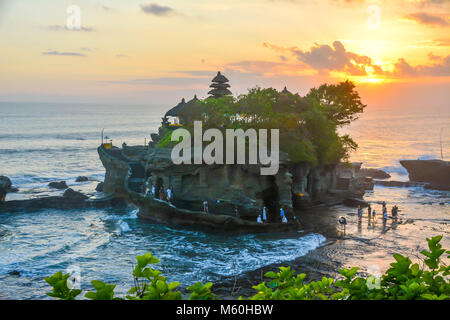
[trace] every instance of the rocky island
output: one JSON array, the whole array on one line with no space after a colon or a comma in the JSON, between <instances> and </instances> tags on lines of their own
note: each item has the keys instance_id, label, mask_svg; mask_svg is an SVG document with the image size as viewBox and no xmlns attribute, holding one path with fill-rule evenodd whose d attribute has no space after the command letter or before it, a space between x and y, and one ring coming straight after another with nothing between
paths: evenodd
<instances>
[{"instance_id":1,"label":"rocky island","mask_svg":"<svg viewBox=\"0 0 450 320\"><path fill-rule=\"evenodd\" d=\"M433 189L445 190L450 191L450 161L437 160L401 160L400 162L403 167L405 167L408 172L410 181L417 182L422 182L427 183L426 187Z\"/></svg>"},{"instance_id":2,"label":"rocky island","mask_svg":"<svg viewBox=\"0 0 450 320\"><path fill-rule=\"evenodd\" d=\"M205 227L216 230L240 232L272 232L296 230L301 228L301 211L314 206L341 203L350 198L362 198L367 178L355 174L362 164L353 165L341 160L346 158L349 150L356 148L356 144L347 136L340 137L336 132L337 127L356 119L356 114L362 112L364 107L350 82L345 82L335 86L325 85L313 90L305 97L290 93L286 88L280 92L273 89L251 89L248 94L232 98L228 79L219 72L212 82L210 96L203 101L195 97L187 103L184 99L165 114L158 132L151 135L152 139L148 146L129 146L125 144L120 148L104 143L97 150L106 172L103 191L129 200L139 207L139 217L157 222L185 226ZM192 131L194 120L201 120L205 128L256 128L280 128L280 145L279 170L275 175L260 175L261 164L173 164L171 153L174 143L171 138L172 132L181 127ZM267 211L267 223L257 223L257 218L262 212L264 206ZM340 103L337 107L330 91L341 91ZM287 222L282 223L280 216L281 207L286 214ZM167 201L166 189L171 189L171 202ZM204 208L205 202L209 209L205 212Z\"/></svg>"}]
</instances>

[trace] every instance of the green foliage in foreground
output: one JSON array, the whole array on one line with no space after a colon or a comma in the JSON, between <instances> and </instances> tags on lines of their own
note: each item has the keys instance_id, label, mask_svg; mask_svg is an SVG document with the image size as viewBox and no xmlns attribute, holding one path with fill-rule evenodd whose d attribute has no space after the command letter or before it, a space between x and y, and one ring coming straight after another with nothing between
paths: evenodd
<instances>
[{"instance_id":1,"label":"green foliage in foreground","mask_svg":"<svg viewBox=\"0 0 450 320\"><path fill-rule=\"evenodd\" d=\"M261 300L395 300L450 300L450 285L449 281L450 269L440 258L445 254L450 258L450 252L443 249L440 243L442 236L437 236L427 240L429 250L424 250L420 253L425 256L422 269L417 263L413 264L410 258L397 254L393 256L395 260L385 274L378 278L357 276L358 268L345 269L338 271L343 277L336 279L323 277L322 280L305 283L306 274L297 274L289 267L280 267L278 272L268 272L264 275L271 280L252 287L258 292L254 296L240 299ZM158 259L148 253L142 256L137 256L137 264L132 273L134 278L135 286L131 288L124 299L133 300L180 300L184 298L180 291L176 290L180 283L176 282L168 283L159 270L153 269L152 265L159 263ZM83 291L70 289L68 285L69 274L59 272L44 280L54 289L46 295L64 300L73 300ZM115 285L107 284L101 281L91 281L95 291L86 293L84 297L94 300L120 300L124 298L115 297L114 293ZM199 282L187 288L190 294L186 299L193 300L211 300L218 299L211 291L212 283L203 284Z\"/></svg>"}]
</instances>

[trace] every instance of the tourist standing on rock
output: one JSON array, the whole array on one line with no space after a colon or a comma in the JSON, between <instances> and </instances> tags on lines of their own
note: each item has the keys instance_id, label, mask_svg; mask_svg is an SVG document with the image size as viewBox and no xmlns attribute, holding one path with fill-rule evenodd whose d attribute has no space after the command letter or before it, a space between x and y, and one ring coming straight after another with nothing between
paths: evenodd
<instances>
[{"instance_id":1,"label":"tourist standing on rock","mask_svg":"<svg viewBox=\"0 0 450 320\"><path fill-rule=\"evenodd\" d=\"M372 212L372 216L375 223L376 220L376 212L374 209Z\"/></svg>"},{"instance_id":2,"label":"tourist standing on rock","mask_svg":"<svg viewBox=\"0 0 450 320\"><path fill-rule=\"evenodd\" d=\"M153 185L151 189L151 193L152 193L154 199L156 196L156 187Z\"/></svg>"},{"instance_id":3,"label":"tourist standing on rock","mask_svg":"<svg viewBox=\"0 0 450 320\"><path fill-rule=\"evenodd\" d=\"M257 219L257 223L260 224L264 223L263 222L261 216L262 215L258 215Z\"/></svg>"},{"instance_id":4,"label":"tourist standing on rock","mask_svg":"<svg viewBox=\"0 0 450 320\"><path fill-rule=\"evenodd\" d=\"M264 205L262 212L263 212L262 218L263 222L267 222L267 209Z\"/></svg>"},{"instance_id":5,"label":"tourist standing on rock","mask_svg":"<svg viewBox=\"0 0 450 320\"><path fill-rule=\"evenodd\" d=\"M205 200L203 203L203 207L204 213L208 213L209 212L208 209L208 202Z\"/></svg>"},{"instance_id":6,"label":"tourist standing on rock","mask_svg":"<svg viewBox=\"0 0 450 320\"><path fill-rule=\"evenodd\" d=\"M360 205L358 205L358 215L359 219L361 219L363 214L363 211Z\"/></svg>"},{"instance_id":7,"label":"tourist standing on rock","mask_svg":"<svg viewBox=\"0 0 450 320\"><path fill-rule=\"evenodd\" d=\"M287 216L283 216L282 221L282 223L288 223L288 221L286 217Z\"/></svg>"},{"instance_id":8,"label":"tourist standing on rock","mask_svg":"<svg viewBox=\"0 0 450 320\"><path fill-rule=\"evenodd\" d=\"M164 188L162 185L161 188L159 190L159 199L162 200L163 200L164 196Z\"/></svg>"},{"instance_id":9,"label":"tourist standing on rock","mask_svg":"<svg viewBox=\"0 0 450 320\"><path fill-rule=\"evenodd\" d=\"M236 217L239 218L239 211L237 206L234 207L234 212Z\"/></svg>"},{"instance_id":10,"label":"tourist standing on rock","mask_svg":"<svg viewBox=\"0 0 450 320\"><path fill-rule=\"evenodd\" d=\"M281 207L280 210L280 214L282 221L285 216L285 213L283 207Z\"/></svg>"},{"instance_id":11,"label":"tourist standing on rock","mask_svg":"<svg viewBox=\"0 0 450 320\"><path fill-rule=\"evenodd\" d=\"M172 196L172 191L169 187L166 191L167 195L167 201L170 205Z\"/></svg>"},{"instance_id":12,"label":"tourist standing on rock","mask_svg":"<svg viewBox=\"0 0 450 320\"><path fill-rule=\"evenodd\" d=\"M370 220L371 217L371 215L372 211L371 213L372 209L370 203L368 206L368 217Z\"/></svg>"},{"instance_id":13,"label":"tourist standing on rock","mask_svg":"<svg viewBox=\"0 0 450 320\"><path fill-rule=\"evenodd\" d=\"M387 211L383 213L383 221L385 224L388 218L388 216Z\"/></svg>"}]
</instances>

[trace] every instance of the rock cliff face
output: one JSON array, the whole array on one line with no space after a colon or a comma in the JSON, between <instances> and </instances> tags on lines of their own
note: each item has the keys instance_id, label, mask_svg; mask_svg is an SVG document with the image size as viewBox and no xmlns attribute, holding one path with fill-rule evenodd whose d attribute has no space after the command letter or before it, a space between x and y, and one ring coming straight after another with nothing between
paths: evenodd
<instances>
[{"instance_id":1,"label":"rock cliff face","mask_svg":"<svg viewBox=\"0 0 450 320\"><path fill-rule=\"evenodd\" d=\"M444 186L450 186L450 162L446 161L438 160L400 160L401 165L407 169L409 176L410 181L422 182L426 182L437 185Z\"/></svg>"},{"instance_id":2,"label":"rock cliff face","mask_svg":"<svg viewBox=\"0 0 450 320\"><path fill-rule=\"evenodd\" d=\"M99 148L98 150L100 157L102 163L106 171L105 176L103 187L103 192L114 195L120 197L128 197L128 193L125 187L125 179L128 173L128 168L126 164L126 158L122 154L122 150L117 148L107 151L113 156L111 157L105 156L106 152L103 148Z\"/></svg>"},{"instance_id":3,"label":"rock cliff face","mask_svg":"<svg viewBox=\"0 0 450 320\"><path fill-rule=\"evenodd\" d=\"M151 174L148 182L159 190L163 188L164 192L168 187L173 186L174 201L181 207L199 211L203 210L203 202L208 201L209 211L230 214L235 214L235 208L237 208L241 217L253 217L256 212L260 212L264 204L273 214L268 216L275 216L281 206L288 212L292 211L293 206L292 199L292 176L287 165L282 160L277 176L260 176L260 165L174 165L171 159L171 149L154 148L149 151L143 164Z\"/></svg>"},{"instance_id":4,"label":"rock cliff face","mask_svg":"<svg viewBox=\"0 0 450 320\"><path fill-rule=\"evenodd\" d=\"M104 192L129 198L138 205L149 211L154 202L142 198L154 186L156 190L156 199L161 189L165 201L167 188L171 187L173 191L172 203L175 207L193 212L203 211L203 202L207 200L210 213L233 216L254 221L264 205L268 208L268 220L274 222L279 221L280 207L283 207L288 217L292 217L294 208L302 208L321 203L335 203L351 196L359 196L363 194L363 187L355 179L349 178L345 187L340 189L337 183L340 169L336 166L315 167L299 164L293 164L284 156L280 156L280 165L278 173L273 176L260 176L260 165L174 165L171 159L171 148L158 148L128 147L124 149L115 148L107 151L100 146L99 154L106 171L104 186Z\"/></svg>"}]
</instances>

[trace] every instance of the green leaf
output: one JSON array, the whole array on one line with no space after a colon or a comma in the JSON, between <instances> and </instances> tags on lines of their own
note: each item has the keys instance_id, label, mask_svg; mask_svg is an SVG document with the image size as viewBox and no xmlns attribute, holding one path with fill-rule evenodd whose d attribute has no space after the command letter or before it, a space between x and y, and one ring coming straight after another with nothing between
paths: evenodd
<instances>
[{"instance_id":1,"label":"green leaf","mask_svg":"<svg viewBox=\"0 0 450 320\"><path fill-rule=\"evenodd\" d=\"M97 280L93 280L92 282L91 280L91 283L96 290L99 290L105 287L105 283L101 281Z\"/></svg>"},{"instance_id":2,"label":"green leaf","mask_svg":"<svg viewBox=\"0 0 450 320\"><path fill-rule=\"evenodd\" d=\"M170 284L169 282L168 289L169 291L170 289L170 291L178 287L181 283L177 282L171 282Z\"/></svg>"},{"instance_id":3,"label":"green leaf","mask_svg":"<svg viewBox=\"0 0 450 320\"><path fill-rule=\"evenodd\" d=\"M275 279L273 278L277 278L277 274L274 272L268 272L264 274L265 277Z\"/></svg>"}]
</instances>

